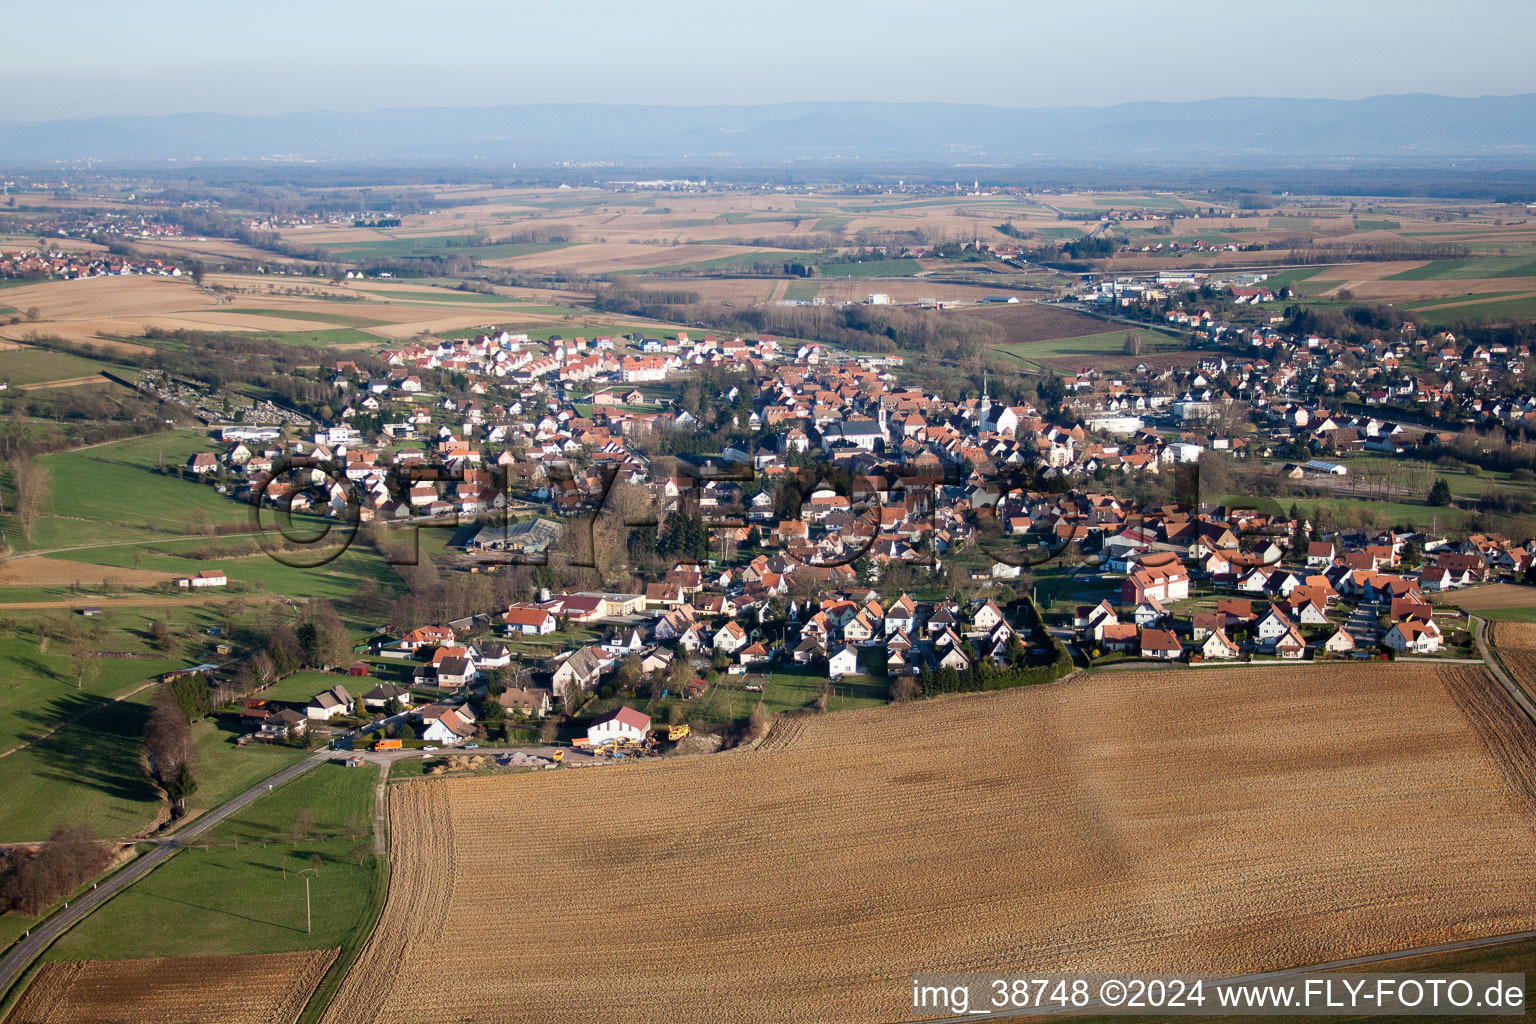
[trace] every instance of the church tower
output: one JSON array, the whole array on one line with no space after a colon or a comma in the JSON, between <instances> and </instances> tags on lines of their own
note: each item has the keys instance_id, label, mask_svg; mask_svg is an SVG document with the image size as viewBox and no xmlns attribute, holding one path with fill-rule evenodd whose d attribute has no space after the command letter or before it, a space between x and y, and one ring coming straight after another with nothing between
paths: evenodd
<instances>
[{"instance_id":1,"label":"church tower","mask_svg":"<svg viewBox=\"0 0 1536 1024\"><path fill-rule=\"evenodd\" d=\"M984 370L984 379L983 394L979 409L978 430L983 429L992 421L991 412L992 405L989 393L987 376Z\"/></svg>"}]
</instances>

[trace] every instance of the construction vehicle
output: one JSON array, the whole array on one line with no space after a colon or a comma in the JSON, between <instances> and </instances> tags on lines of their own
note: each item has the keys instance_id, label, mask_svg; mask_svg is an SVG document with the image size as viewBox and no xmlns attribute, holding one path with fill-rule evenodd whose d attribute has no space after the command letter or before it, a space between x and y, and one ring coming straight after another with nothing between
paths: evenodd
<instances>
[{"instance_id":1,"label":"construction vehicle","mask_svg":"<svg viewBox=\"0 0 1536 1024\"><path fill-rule=\"evenodd\" d=\"M374 751L397 750L403 748L403 741L400 739L383 739L376 742L374 746Z\"/></svg>"},{"instance_id":2,"label":"construction vehicle","mask_svg":"<svg viewBox=\"0 0 1536 1024\"><path fill-rule=\"evenodd\" d=\"M669 741L675 742L689 736L691 730L689 724L669 725L668 736Z\"/></svg>"}]
</instances>

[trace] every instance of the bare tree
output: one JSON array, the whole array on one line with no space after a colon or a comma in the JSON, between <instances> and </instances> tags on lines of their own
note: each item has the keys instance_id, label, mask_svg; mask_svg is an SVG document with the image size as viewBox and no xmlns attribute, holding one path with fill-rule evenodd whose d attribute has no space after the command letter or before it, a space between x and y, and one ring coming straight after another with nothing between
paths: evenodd
<instances>
[{"instance_id":1,"label":"bare tree","mask_svg":"<svg viewBox=\"0 0 1536 1024\"><path fill-rule=\"evenodd\" d=\"M145 728L141 757L145 772L178 812L184 808L185 797L196 788L192 773L196 763L196 748L188 721L168 687L162 686L157 695Z\"/></svg>"},{"instance_id":2,"label":"bare tree","mask_svg":"<svg viewBox=\"0 0 1536 1024\"><path fill-rule=\"evenodd\" d=\"M47 468L24 453L11 459L9 466L13 493L13 511L24 538L30 542L37 518L48 502L49 490L49 476Z\"/></svg>"},{"instance_id":3,"label":"bare tree","mask_svg":"<svg viewBox=\"0 0 1536 1024\"><path fill-rule=\"evenodd\" d=\"M99 656L90 642L84 639L80 639L72 643L69 650L69 655L76 677L77 689L82 689L85 681L94 681L100 674Z\"/></svg>"}]
</instances>

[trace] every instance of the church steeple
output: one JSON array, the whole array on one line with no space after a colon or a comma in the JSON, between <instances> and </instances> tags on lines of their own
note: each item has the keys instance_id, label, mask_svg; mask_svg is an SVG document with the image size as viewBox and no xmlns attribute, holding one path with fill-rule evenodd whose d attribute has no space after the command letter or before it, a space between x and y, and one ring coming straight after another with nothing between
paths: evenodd
<instances>
[{"instance_id":1,"label":"church steeple","mask_svg":"<svg viewBox=\"0 0 1536 1024\"><path fill-rule=\"evenodd\" d=\"M984 377L983 394L979 410L978 429L984 428L991 420L991 402L987 375L984 370Z\"/></svg>"}]
</instances>

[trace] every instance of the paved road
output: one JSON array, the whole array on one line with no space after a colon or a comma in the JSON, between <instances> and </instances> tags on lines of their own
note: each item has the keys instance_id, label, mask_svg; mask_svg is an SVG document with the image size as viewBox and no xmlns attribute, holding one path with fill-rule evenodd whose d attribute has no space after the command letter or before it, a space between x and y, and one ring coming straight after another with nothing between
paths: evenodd
<instances>
[{"instance_id":1,"label":"paved road","mask_svg":"<svg viewBox=\"0 0 1536 1024\"><path fill-rule=\"evenodd\" d=\"M1214 987L1227 987L1231 984L1276 981L1301 975L1380 963L1406 958L1494 946L1536 938L1536 931L1527 931L1427 946L1252 974L1215 976L1206 978L1207 984ZM943 1018L923 1018L924 1024L972 1024L979 1019L994 1019L1038 1016L1062 1013L1071 1014L1091 1013L1094 1009L1104 1007L1100 1001L1094 1000L1081 1007L1054 1005L1046 1008L1030 1007L997 1010L984 1016L972 1015ZM1049 972L1057 977L1070 972Z\"/></svg>"},{"instance_id":2,"label":"paved road","mask_svg":"<svg viewBox=\"0 0 1536 1024\"><path fill-rule=\"evenodd\" d=\"M56 939L106 900L141 878L187 845L198 835L232 815L275 787L339 755L326 749L272 776L217 808L199 817L140 857L35 928L0 959L0 996L7 992L31 961Z\"/></svg>"}]
</instances>

